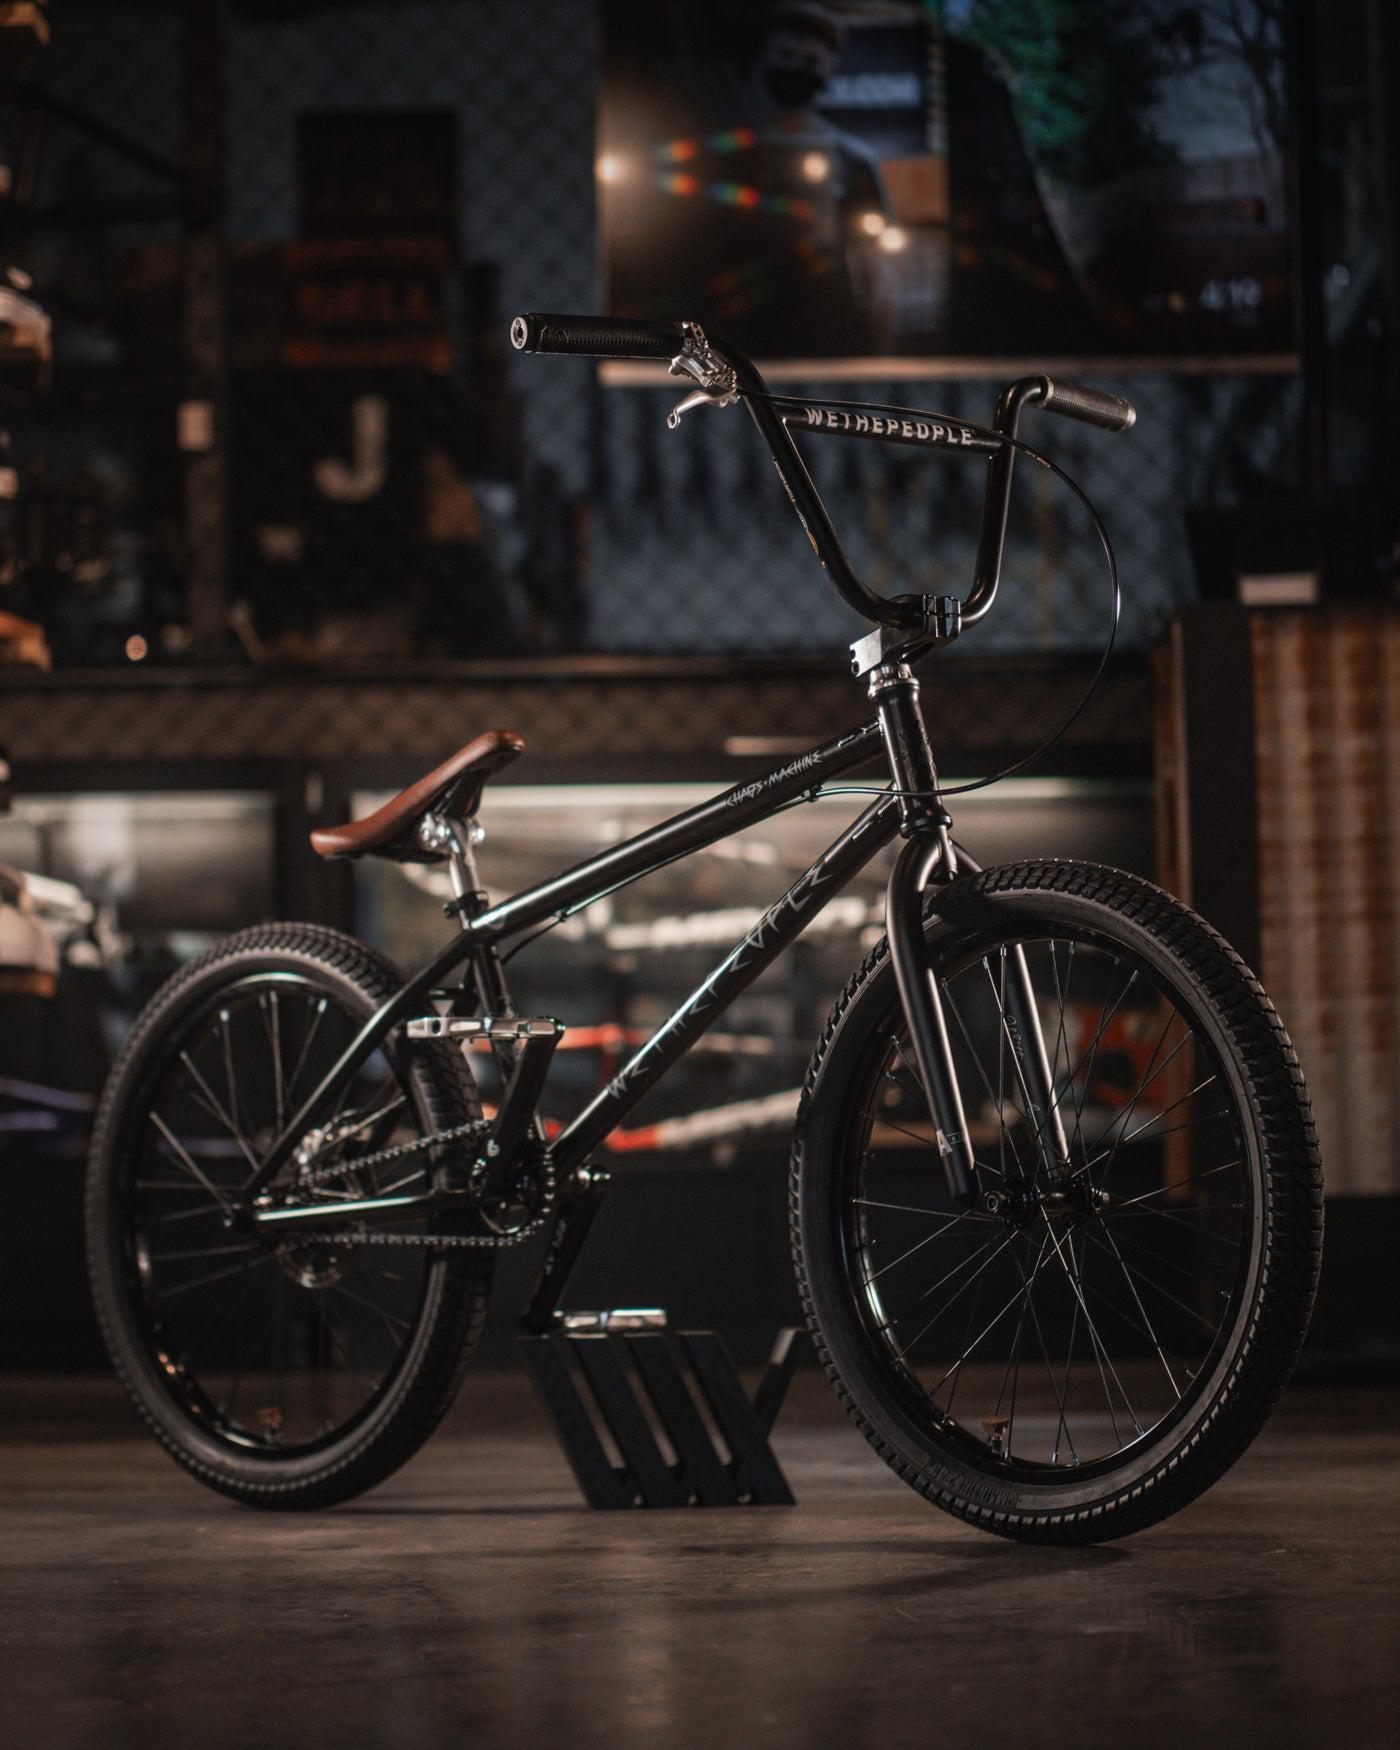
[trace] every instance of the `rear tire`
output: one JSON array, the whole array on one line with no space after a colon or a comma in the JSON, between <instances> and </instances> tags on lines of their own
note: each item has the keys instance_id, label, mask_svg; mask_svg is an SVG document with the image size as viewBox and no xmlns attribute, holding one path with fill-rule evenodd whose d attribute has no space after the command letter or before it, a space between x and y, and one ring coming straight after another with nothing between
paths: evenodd
<instances>
[{"instance_id":1,"label":"rear tire","mask_svg":"<svg viewBox=\"0 0 1400 1750\"><path fill-rule=\"evenodd\" d=\"M1053 1050L1067 1128L1074 1107L1070 1168L1085 1167L1081 1204L1069 1209L1033 1189L1044 1158L1009 1098L988 1086L978 1176L1017 1208L1017 1219L934 1207L946 1193L931 1138L920 1156L908 1144L921 1139L901 1102L888 1121L875 1115L896 1076L902 1017L886 943L875 948L840 997L812 1062L797 1120L790 1189L791 1233L799 1287L818 1352L852 1419L893 1470L933 1503L987 1531L1030 1542L1081 1544L1115 1538L1155 1523L1189 1503L1235 1462L1262 1427L1288 1378L1306 1332L1321 1258L1322 1180L1310 1105L1296 1058L1274 1009L1240 959L1202 919L1146 881L1109 869L1069 862L1025 862L966 876L928 898L925 920L930 962L945 994L971 970L986 1001L982 972L1014 942L1039 955L1038 1001L1046 1003L1049 967L1058 987L1070 941L1085 966L1096 956L1133 972L1126 981L1183 1035L1178 1057L1211 1068L1212 1094L1192 1087L1178 1104L1191 1122L1115 1114L1090 1146L1080 1135L1094 1063L1080 1098L1071 1048ZM975 1315L965 1299L947 1318L950 1338L908 1334L926 1311L989 1271L1000 1253L1011 1292L1007 1313L994 1293ZM1035 1374L1050 1413L1005 1417L1011 1362L1020 1378L1023 1350L1045 1354ZM1088 1462L1063 1450L1072 1393L1099 1392L1104 1396L1089 1424L1099 1448ZM1166 1407L1156 1419L1122 1407L1144 1390L1135 1374L1116 1372L1113 1338L1148 1354L1134 1361ZM935 1385L919 1349L942 1339L956 1359ZM908 1223L909 1249L898 1232L874 1267L877 1221ZM933 1257L945 1225L981 1250ZM1190 1155L1170 1170L1168 1136L1195 1126ZM874 1173L895 1148L905 1157L886 1179L900 1194L874 1191ZM1174 1321L1194 1344L1184 1362L1163 1334ZM1124 1145L1138 1145L1131 1196L1122 1194ZM1036 1314L1037 1297L1059 1281L1059 1315ZM1212 1299L1182 1280L1200 1268L1215 1271ZM1055 1349L1055 1316L1068 1333L1065 1370ZM892 1309L901 1297L915 1307L902 1327ZM1212 1140L1222 1148L1219 1162L1195 1157ZM1162 1158L1143 1164L1150 1143Z\"/></svg>"},{"instance_id":2,"label":"rear tire","mask_svg":"<svg viewBox=\"0 0 1400 1750\"><path fill-rule=\"evenodd\" d=\"M452 1403L481 1332L494 1264L491 1251L269 1244L223 1223L220 1201L253 1171L239 1135L258 1152L354 1029L402 983L391 963L338 932L307 925L277 923L235 934L168 980L139 1017L102 1094L91 1143L86 1202L87 1262L97 1315L115 1370L149 1429L169 1454L202 1483L251 1506L285 1509L318 1508L349 1499L389 1476L418 1449ZM378 1108L394 1108L340 1147L346 1173L312 1194L326 1197L386 1190L355 1180L352 1155L480 1118L475 1087L455 1049L432 1043L408 1053L392 1040L372 1064L381 1075ZM394 1163L426 1185L445 1169L428 1152Z\"/></svg>"}]
</instances>

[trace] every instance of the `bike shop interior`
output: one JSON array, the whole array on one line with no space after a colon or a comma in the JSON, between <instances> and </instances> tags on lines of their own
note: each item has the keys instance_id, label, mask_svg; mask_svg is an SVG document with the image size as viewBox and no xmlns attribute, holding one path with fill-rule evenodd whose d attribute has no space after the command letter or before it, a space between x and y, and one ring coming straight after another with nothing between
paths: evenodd
<instances>
[{"instance_id":1,"label":"bike shop interior","mask_svg":"<svg viewBox=\"0 0 1400 1750\"><path fill-rule=\"evenodd\" d=\"M1379 1743L1395 1707L1393 1474L1400 1439L1400 418L1400 15L1384 0L713 0L32 0L0 6L0 1457L5 1499L0 1715L9 1742L297 1743L342 1730L365 1742L904 1743L929 1713L994 1736L1098 1743L1234 1730L1245 1743ZM1310 1083L1325 1180L1327 1236L1310 1334L1276 1422L1208 1500L1140 1541L1072 1552L1001 1547L903 1495L847 1422L805 1337L771 1438L798 1511L600 1514L585 1505L516 1341L546 1240L502 1247L477 1364L438 1441L373 1495L322 1517L252 1515L203 1494L144 1437L112 1377L84 1266L84 1169L103 1085L140 1011L167 979L235 929L287 917L352 935L409 972L442 947L456 890L443 861L315 856L307 835L368 815L485 731L518 735L525 752L486 786L474 858L492 902L794 761L872 716L852 645L870 632L811 552L747 409L681 380L653 359L532 358L511 343L512 318L536 310L689 321L744 350L791 402L914 407L968 433L990 426L1004 386L1033 374L1091 383L1133 403L1130 431L1028 414L1019 435L1072 477L1093 509L1029 456L1018 463L997 607L919 669L930 738L958 841L984 868L1033 856L1107 863L1159 884L1222 932L1274 999ZM866 865L598 1149L613 1184L567 1289L569 1308L664 1308L671 1329L719 1333L747 1388L802 1312L789 1249L788 1155L808 1062L847 979L882 937L890 849ZM539 1111L550 1135L589 1102L888 780L865 772L559 918L509 966L515 1012L564 1024ZM855 572L879 597L966 597L974 579L987 456L897 443L798 443ZM1109 1126L1132 1104L1153 1040L1120 1018L1086 1094ZM1059 1015L1084 1050L1104 1012L1084 1002ZM1121 606L1091 518L1112 540ZM1144 1713L1154 1673L1176 1703Z\"/></svg>"}]
</instances>

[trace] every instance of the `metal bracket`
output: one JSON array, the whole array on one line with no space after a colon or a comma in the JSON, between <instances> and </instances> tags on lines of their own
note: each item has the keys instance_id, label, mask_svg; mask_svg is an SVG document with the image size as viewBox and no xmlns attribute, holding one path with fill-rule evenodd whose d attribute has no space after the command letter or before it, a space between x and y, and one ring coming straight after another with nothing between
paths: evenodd
<instances>
[{"instance_id":1,"label":"metal bracket","mask_svg":"<svg viewBox=\"0 0 1400 1750\"><path fill-rule=\"evenodd\" d=\"M922 599L925 626L922 631L882 624L850 645L852 673L859 679L891 661L915 662L934 645L949 643L959 636L961 629L961 602L955 597L941 596L917 598L901 597L901 601Z\"/></svg>"},{"instance_id":2,"label":"metal bracket","mask_svg":"<svg viewBox=\"0 0 1400 1750\"><path fill-rule=\"evenodd\" d=\"M522 1355L541 1392L577 1482L589 1505L604 1510L644 1507L792 1505L796 1502L768 1442L795 1366L797 1329L781 1330L754 1398L747 1397L724 1340L714 1332L628 1331L627 1321L642 1315L619 1312L588 1315L599 1322L582 1331L568 1329L519 1339ZM595 1418L623 1460L615 1465L605 1450ZM582 1378L588 1401L577 1387L571 1361ZM707 1424L706 1412L724 1447L718 1445Z\"/></svg>"}]
</instances>

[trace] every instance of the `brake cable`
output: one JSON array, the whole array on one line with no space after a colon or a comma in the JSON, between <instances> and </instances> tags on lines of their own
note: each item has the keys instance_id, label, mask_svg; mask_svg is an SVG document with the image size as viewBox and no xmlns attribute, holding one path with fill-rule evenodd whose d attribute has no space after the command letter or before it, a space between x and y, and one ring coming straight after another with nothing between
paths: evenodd
<instances>
[{"instance_id":1,"label":"brake cable","mask_svg":"<svg viewBox=\"0 0 1400 1750\"><path fill-rule=\"evenodd\" d=\"M1087 708L1103 678L1115 645L1121 617L1121 588L1116 558L1103 518L1082 488L1057 462L1023 440L959 418L957 423L977 435L1011 446L1051 472L1066 485L1085 508L1103 550L1111 588L1111 616L1108 634L1097 664L1083 695L1055 732L1030 753L982 779L932 791L907 790L891 785L820 785L783 805L779 812L819 797L845 795L886 795L893 799L937 800L986 788L1024 770L1048 754L1064 737ZM738 390L736 398L933 418L940 416L894 404L824 398L798 398L751 390ZM516 944L503 957L503 964L584 907L580 905L562 910Z\"/></svg>"}]
</instances>

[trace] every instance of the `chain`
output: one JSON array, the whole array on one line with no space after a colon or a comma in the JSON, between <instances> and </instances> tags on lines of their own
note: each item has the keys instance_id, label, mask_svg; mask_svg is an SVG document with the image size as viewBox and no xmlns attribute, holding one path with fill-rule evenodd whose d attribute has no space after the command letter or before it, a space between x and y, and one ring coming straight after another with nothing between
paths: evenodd
<instances>
[{"instance_id":1,"label":"chain","mask_svg":"<svg viewBox=\"0 0 1400 1750\"><path fill-rule=\"evenodd\" d=\"M329 1232L311 1232L297 1235L298 1243L353 1244L426 1247L435 1250L500 1250L525 1243L544 1227L552 1210L556 1181L553 1167L547 1154L543 1158L540 1205L537 1213L523 1226L509 1232L476 1235L458 1234L407 1234L348 1227ZM476 1120L357 1159L306 1173L299 1184L308 1188L350 1173L379 1166L438 1145L469 1137L479 1139L489 1134L490 1124L483 1120Z\"/></svg>"},{"instance_id":2,"label":"chain","mask_svg":"<svg viewBox=\"0 0 1400 1750\"><path fill-rule=\"evenodd\" d=\"M428 1136L383 1149L373 1154L307 1172L298 1179L298 1188L309 1188L350 1173L383 1165L416 1152L467 1137L480 1138L489 1134L490 1126L487 1121L479 1119Z\"/></svg>"}]
</instances>

